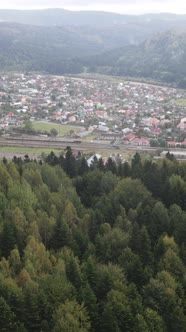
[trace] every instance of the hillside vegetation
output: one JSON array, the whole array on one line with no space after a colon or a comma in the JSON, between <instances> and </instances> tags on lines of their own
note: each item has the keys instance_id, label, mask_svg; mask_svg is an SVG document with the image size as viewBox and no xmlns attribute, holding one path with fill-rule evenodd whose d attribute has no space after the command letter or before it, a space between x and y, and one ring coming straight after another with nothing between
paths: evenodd
<instances>
[{"instance_id":1,"label":"hillside vegetation","mask_svg":"<svg viewBox=\"0 0 186 332\"><path fill-rule=\"evenodd\" d=\"M163 33L154 35L139 45L128 46L101 54L98 56L88 58L79 62L88 66L89 70L93 68L95 72L104 73L104 74L124 76L149 78L164 82L177 84L180 87L186 88L186 31L171 31L173 30Z\"/></svg>"},{"instance_id":2,"label":"hillside vegetation","mask_svg":"<svg viewBox=\"0 0 186 332\"><path fill-rule=\"evenodd\" d=\"M0 71L13 70L41 71L53 74L74 73L83 71L83 66L79 64L76 60L77 57L83 57L101 53L104 51L118 47L118 45L127 45L136 39L142 40L140 34L136 31L121 26L113 27L106 27L101 29L92 27L59 26L46 27L14 23L5 23L0 22L0 42L1 46L0 53Z\"/></svg>"},{"instance_id":3,"label":"hillside vegetation","mask_svg":"<svg viewBox=\"0 0 186 332\"><path fill-rule=\"evenodd\" d=\"M77 70L71 64L70 60L74 55L81 56L85 54L94 54L100 50L99 42L95 41L90 37L82 36L69 28L59 27L40 27L10 23L0 23L0 42L1 46L0 55L0 70L22 70L45 71L49 73L54 73L73 72Z\"/></svg>"},{"instance_id":4,"label":"hillside vegetation","mask_svg":"<svg viewBox=\"0 0 186 332\"><path fill-rule=\"evenodd\" d=\"M65 332L69 331L84 332L147 332L152 331L165 332L186 331L185 305L186 301L186 251L185 247L186 231L186 164L177 162L168 154L166 160L157 162L143 161L138 153L134 157L130 166L127 162L117 165L109 158L106 164L95 159L89 169L85 158L79 154L76 159L68 146L65 155L57 157L52 151L46 158L44 163L32 161L26 155L24 160L14 157L11 163L4 158L0 165L0 278L0 325L2 331L11 332Z\"/></svg>"}]
</instances>

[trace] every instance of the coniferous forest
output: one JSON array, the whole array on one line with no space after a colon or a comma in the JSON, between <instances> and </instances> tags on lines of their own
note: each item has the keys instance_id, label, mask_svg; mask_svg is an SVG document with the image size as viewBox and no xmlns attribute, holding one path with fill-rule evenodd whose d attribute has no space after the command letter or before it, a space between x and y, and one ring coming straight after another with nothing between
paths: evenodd
<instances>
[{"instance_id":1,"label":"coniferous forest","mask_svg":"<svg viewBox=\"0 0 186 332\"><path fill-rule=\"evenodd\" d=\"M157 161L143 160L139 154L135 154L130 165L128 162L116 164L110 157L105 165L102 160L95 159L89 168L86 159L80 154L75 158L70 147L67 147L65 154L58 157L52 152L42 161L33 161L27 156L23 159L14 157L12 161L2 160L0 164L0 330L10 332L165 332L186 332L186 163L177 161L169 154L166 159Z\"/></svg>"}]
</instances>

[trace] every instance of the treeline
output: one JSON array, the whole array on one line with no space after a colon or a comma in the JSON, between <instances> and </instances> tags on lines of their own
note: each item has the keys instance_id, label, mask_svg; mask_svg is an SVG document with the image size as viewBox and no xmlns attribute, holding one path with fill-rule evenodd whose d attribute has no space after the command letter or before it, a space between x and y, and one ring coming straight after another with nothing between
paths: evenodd
<instances>
[{"instance_id":1,"label":"treeline","mask_svg":"<svg viewBox=\"0 0 186 332\"><path fill-rule=\"evenodd\" d=\"M137 152L131 163L116 163L109 158L106 163L95 158L89 168L86 159L80 154L75 157L71 148L67 147L65 154L58 157L52 152L46 157L45 162L31 160L27 155L24 159L14 157L10 163L4 158L0 165L0 323L1 331L14 332L39 332L43 331L62 332L73 331L88 332L121 332L186 331L185 305L186 301L186 249L185 245L186 233L186 163L179 163L171 156L162 161L143 161Z\"/></svg>"}]
</instances>

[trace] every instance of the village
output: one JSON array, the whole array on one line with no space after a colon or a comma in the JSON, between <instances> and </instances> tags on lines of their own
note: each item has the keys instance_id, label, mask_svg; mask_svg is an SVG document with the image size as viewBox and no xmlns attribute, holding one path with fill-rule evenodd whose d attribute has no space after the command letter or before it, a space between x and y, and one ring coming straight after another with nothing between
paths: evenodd
<instances>
[{"instance_id":1,"label":"village","mask_svg":"<svg viewBox=\"0 0 186 332\"><path fill-rule=\"evenodd\" d=\"M140 146L173 148L177 147L182 148L186 148L186 91L169 87L122 81L122 79L93 79L51 76L34 73L9 73L0 75L0 132L1 136L15 134L17 128L24 126L25 121L58 123L59 126L70 125L79 127L77 131L72 130L66 135L75 139L82 140L109 142L114 145L122 144L126 146Z\"/></svg>"}]
</instances>

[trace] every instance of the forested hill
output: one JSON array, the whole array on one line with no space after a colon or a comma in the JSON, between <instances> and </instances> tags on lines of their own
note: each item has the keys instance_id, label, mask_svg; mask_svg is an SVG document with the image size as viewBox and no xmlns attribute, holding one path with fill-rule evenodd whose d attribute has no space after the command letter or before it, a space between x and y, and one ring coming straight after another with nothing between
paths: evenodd
<instances>
[{"instance_id":1,"label":"forested hill","mask_svg":"<svg viewBox=\"0 0 186 332\"><path fill-rule=\"evenodd\" d=\"M125 163L117 165L109 158L106 164L95 158L89 169L85 158L80 154L75 158L70 147L67 147L65 154L58 157L52 152L45 158L45 162L31 161L27 155L24 160L14 157L10 163L4 158L0 165L0 329L6 332L64 332L68 331L85 332L153 332L174 332L186 330L186 217L186 162L178 163L170 153L164 161L143 161L138 153L134 157L131 164Z\"/></svg>"},{"instance_id":2,"label":"forested hill","mask_svg":"<svg viewBox=\"0 0 186 332\"><path fill-rule=\"evenodd\" d=\"M65 26L67 25L101 27L119 25L130 25L134 24L143 30L154 29L160 31L165 30L174 26L177 28L184 28L186 25L186 15L179 15L167 13L157 14L133 15L128 15L98 11L71 11L59 8L52 8L54 9L31 10L20 10L0 9L0 22L13 22L31 25L48 26Z\"/></svg>"},{"instance_id":3,"label":"forested hill","mask_svg":"<svg viewBox=\"0 0 186 332\"><path fill-rule=\"evenodd\" d=\"M51 27L30 25L26 24L10 23L0 22L0 71L13 70L41 71L53 74L78 73L83 71L83 65L78 64L76 60L74 61L70 60L76 57L83 57L101 53L104 51L118 47L118 44L123 45L128 45L130 42L135 40L142 41L142 37L135 27L131 28L119 26L115 27L106 27L101 29L94 27L54 26Z\"/></svg>"},{"instance_id":4,"label":"forested hill","mask_svg":"<svg viewBox=\"0 0 186 332\"><path fill-rule=\"evenodd\" d=\"M54 9L30 10L6 10L0 9L0 20L6 22L14 22L26 24L32 24L42 26L51 26L58 25L56 26L73 25L77 26L84 25L90 25L95 26L95 24L101 26L105 26L111 25L115 23L120 24L125 23L134 19L134 16L121 15L112 13L101 12L85 11L71 11L63 9Z\"/></svg>"},{"instance_id":5,"label":"forested hill","mask_svg":"<svg viewBox=\"0 0 186 332\"><path fill-rule=\"evenodd\" d=\"M143 78L141 77L154 79L163 82L174 83L181 87L186 88L186 31L179 31L171 30L164 33L156 34L150 37L144 42L139 45L133 45L106 52L102 54L85 59L83 59L82 63L86 64L89 70L106 74Z\"/></svg>"},{"instance_id":6,"label":"forested hill","mask_svg":"<svg viewBox=\"0 0 186 332\"><path fill-rule=\"evenodd\" d=\"M82 26L52 26L48 27L44 26L37 26L24 24L1 22L0 25L0 70L18 70L22 71L26 70L41 71L53 74L74 73L83 71L83 65L79 65L76 60L72 62L72 58L88 56L101 53L104 51L119 47L118 45L124 46L137 41L139 42L143 40L141 33L137 30L135 26L131 27L125 26L111 26L102 28L87 26L86 27Z\"/></svg>"},{"instance_id":7,"label":"forested hill","mask_svg":"<svg viewBox=\"0 0 186 332\"><path fill-rule=\"evenodd\" d=\"M100 34L99 29L67 26L65 27L43 27L26 25L14 23L0 23L0 71L14 70L25 71L36 71L45 72L51 74L75 74L83 72L94 72L104 74L120 76L127 76L137 78L153 79L161 82L172 83L182 88L186 87L186 31L179 31L171 30L166 32L153 35L138 45L127 45L133 37L125 26L126 34L123 34L123 28L104 28ZM120 41L120 46L125 45L124 47L117 48ZM137 31L135 35L137 39Z\"/></svg>"},{"instance_id":8,"label":"forested hill","mask_svg":"<svg viewBox=\"0 0 186 332\"><path fill-rule=\"evenodd\" d=\"M35 70L48 72L54 74L60 74L66 72L76 72L77 64L74 69L70 62L70 58L87 54L91 55L100 52L104 47L101 42L94 40L94 37L78 32L75 28L67 27L42 27L18 24L16 23L0 23L0 70Z\"/></svg>"}]
</instances>

